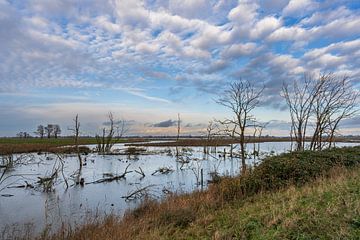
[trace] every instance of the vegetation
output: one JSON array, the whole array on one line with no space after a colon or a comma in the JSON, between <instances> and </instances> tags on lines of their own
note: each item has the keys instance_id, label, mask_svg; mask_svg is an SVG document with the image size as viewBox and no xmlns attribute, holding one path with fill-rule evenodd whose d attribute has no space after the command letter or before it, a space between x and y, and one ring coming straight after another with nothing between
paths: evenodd
<instances>
[{"instance_id":1,"label":"vegetation","mask_svg":"<svg viewBox=\"0 0 360 240\"><path fill-rule=\"evenodd\" d=\"M289 109L292 124L290 135L294 136L296 144L295 149L299 151L305 149L305 143L307 135L309 135L309 126L311 122L314 126L314 130L312 133L310 149L315 150L320 150L326 147L332 147L336 133L342 120L353 117L357 114L357 99L360 95L351 85L350 79L345 76L341 78L333 74L322 74L315 80L310 76L305 75L303 81L293 81L291 87L286 84L283 85L282 94L286 101Z\"/></svg>"},{"instance_id":2,"label":"vegetation","mask_svg":"<svg viewBox=\"0 0 360 240\"><path fill-rule=\"evenodd\" d=\"M52 239L356 239L360 233L360 147L330 149L318 152L308 151L284 154L266 159L257 167L236 178L222 178L218 184L211 185L208 190L179 196L173 195L161 203L149 200L145 201L140 207L133 211L128 212L123 219L113 216L107 217L103 220L90 222L86 225L77 229L64 228ZM43 239L49 239L47 234Z\"/></svg>"},{"instance_id":3,"label":"vegetation","mask_svg":"<svg viewBox=\"0 0 360 240\"><path fill-rule=\"evenodd\" d=\"M260 104L260 98L263 91L265 87L259 88L248 81L240 80L229 84L228 89L223 92L217 102L217 103L227 108L232 112L233 116L224 120L218 122L225 127L225 134L237 140L239 144L240 148L240 152L242 163L242 167L241 165L242 172L246 172L246 153L245 138L247 129L256 120L255 116L252 113L255 108Z\"/></svg>"},{"instance_id":4,"label":"vegetation","mask_svg":"<svg viewBox=\"0 0 360 240\"><path fill-rule=\"evenodd\" d=\"M74 137L62 137L60 138L49 138L51 139L46 138L40 139L42 138L0 138L0 155L7 154L19 153L40 152L49 152L58 151L60 146L74 146ZM97 142L95 138L87 137L79 137L78 142L79 145L96 144ZM147 141L140 138L133 139L127 138L125 139L114 139L113 141L116 143Z\"/></svg>"}]
</instances>

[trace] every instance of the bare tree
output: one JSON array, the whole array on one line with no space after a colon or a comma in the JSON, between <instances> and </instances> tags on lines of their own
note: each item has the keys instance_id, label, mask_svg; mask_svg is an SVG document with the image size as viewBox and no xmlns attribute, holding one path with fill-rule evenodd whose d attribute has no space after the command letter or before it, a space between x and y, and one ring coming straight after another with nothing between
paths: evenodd
<instances>
[{"instance_id":1,"label":"bare tree","mask_svg":"<svg viewBox=\"0 0 360 240\"><path fill-rule=\"evenodd\" d=\"M176 141L178 142L180 137L181 126L181 122L180 115L178 112L177 128L177 137ZM179 155L179 152L177 144L176 146L176 157L180 156Z\"/></svg>"},{"instance_id":2,"label":"bare tree","mask_svg":"<svg viewBox=\"0 0 360 240\"><path fill-rule=\"evenodd\" d=\"M55 138L59 137L57 136L61 134L61 129L59 125L58 124L54 124L56 125L53 125L53 134Z\"/></svg>"},{"instance_id":3,"label":"bare tree","mask_svg":"<svg viewBox=\"0 0 360 240\"><path fill-rule=\"evenodd\" d=\"M47 138L51 138L52 133L53 135L53 131L54 125L53 124L49 124L44 128L47 136Z\"/></svg>"},{"instance_id":4,"label":"bare tree","mask_svg":"<svg viewBox=\"0 0 360 240\"><path fill-rule=\"evenodd\" d=\"M270 122L263 123L259 123L261 122L254 121L253 126L254 127L253 138L254 143L253 148L253 156L255 160L255 157L259 157L260 149L260 141L256 141L256 138L261 139L263 130L264 130L269 123ZM256 149L256 145L257 143L257 147Z\"/></svg>"},{"instance_id":5,"label":"bare tree","mask_svg":"<svg viewBox=\"0 0 360 240\"><path fill-rule=\"evenodd\" d=\"M102 154L105 154L111 152L111 149L115 143L113 139L114 137L115 132L115 128L117 128L117 132L118 134L117 138L120 139L124 133L126 129L125 128L125 123L121 124L118 129L115 123L114 117L112 113L113 112L109 112L108 117L108 122L106 122L106 125L108 125L108 128L104 127L102 129L102 136L96 135L97 145L97 151Z\"/></svg>"},{"instance_id":6,"label":"bare tree","mask_svg":"<svg viewBox=\"0 0 360 240\"><path fill-rule=\"evenodd\" d=\"M74 142L76 149L77 154L79 162L79 176L80 178L82 167L83 166L82 159L80 154L79 145L80 127L80 123L78 117L78 116L77 114L74 120L73 119L74 123L74 127L73 128L69 128L69 130L73 132L74 138Z\"/></svg>"},{"instance_id":7,"label":"bare tree","mask_svg":"<svg viewBox=\"0 0 360 240\"><path fill-rule=\"evenodd\" d=\"M259 100L264 88L258 88L248 81L243 80L239 80L230 84L228 88L221 96L217 101L218 104L222 105L231 110L234 115L233 118L228 118L221 122L226 125L230 124L237 126L234 129L234 137L238 139L239 143L242 162L242 171L245 172L246 170L246 164L245 133L247 129L250 125L250 121L254 120L255 118L251 113L259 104Z\"/></svg>"},{"instance_id":8,"label":"bare tree","mask_svg":"<svg viewBox=\"0 0 360 240\"><path fill-rule=\"evenodd\" d=\"M115 124L117 136L117 141L119 141L122 136L128 131L128 129L126 125L126 121L124 119L117 121L116 126Z\"/></svg>"},{"instance_id":9,"label":"bare tree","mask_svg":"<svg viewBox=\"0 0 360 240\"><path fill-rule=\"evenodd\" d=\"M322 150L327 144L330 148L334 140L334 136L342 120L353 116L357 113L356 109L356 101L360 93L354 91L351 85L349 78L345 76L340 78L331 73L326 75L321 75L317 82L322 85L314 103L313 113L315 120L315 127L310 145L310 149L315 150Z\"/></svg>"},{"instance_id":10,"label":"bare tree","mask_svg":"<svg viewBox=\"0 0 360 240\"><path fill-rule=\"evenodd\" d=\"M38 125L37 129L35 133L37 135L38 135L42 140L45 134L45 130L43 125Z\"/></svg>"},{"instance_id":11,"label":"bare tree","mask_svg":"<svg viewBox=\"0 0 360 240\"><path fill-rule=\"evenodd\" d=\"M330 148L334 140L334 136L342 119L353 117L356 113L356 101L359 94L353 90L348 77L339 78L335 75L331 73L329 74L321 74L316 80L306 74L302 82L294 81L291 88L287 85L283 84L282 95L286 101L290 111L290 115L292 124L291 129L291 138L293 133L296 144L296 151L305 150L305 143L308 133L307 133L309 125L314 125L310 145L310 150L322 150L326 145Z\"/></svg>"},{"instance_id":12,"label":"bare tree","mask_svg":"<svg viewBox=\"0 0 360 240\"><path fill-rule=\"evenodd\" d=\"M291 121L291 138L294 134L296 145L296 151L304 150L307 129L313 106L322 85L317 83L308 75L304 75L304 76L301 82L294 80L292 87L284 83L282 89L281 96L284 97L289 108Z\"/></svg>"},{"instance_id":13,"label":"bare tree","mask_svg":"<svg viewBox=\"0 0 360 240\"><path fill-rule=\"evenodd\" d=\"M206 129L206 146L204 146L204 152L205 154L209 154L209 146L211 141L214 134L214 130L215 130L217 126L213 121L209 121L209 122Z\"/></svg>"}]
</instances>

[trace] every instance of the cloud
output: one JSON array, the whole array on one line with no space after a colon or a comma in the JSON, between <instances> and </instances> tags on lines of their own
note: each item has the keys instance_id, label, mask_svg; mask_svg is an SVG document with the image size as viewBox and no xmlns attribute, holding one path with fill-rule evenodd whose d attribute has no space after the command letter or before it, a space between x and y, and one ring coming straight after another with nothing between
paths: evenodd
<instances>
[{"instance_id":1,"label":"cloud","mask_svg":"<svg viewBox=\"0 0 360 240\"><path fill-rule=\"evenodd\" d=\"M177 121L169 119L169 120L164 121L151 125L152 127L161 128L166 128L170 127L175 126L177 125Z\"/></svg>"},{"instance_id":2,"label":"cloud","mask_svg":"<svg viewBox=\"0 0 360 240\"><path fill-rule=\"evenodd\" d=\"M243 56L249 55L255 52L256 50L256 44L254 43L248 42L250 43L240 44L234 44L225 49L224 50L222 53L222 57L225 58L231 58L229 59L237 58Z\"/></svg>"},{"instance_id":3,"label":"cloud","mask_svg":"<svg viewBox=\"0 0 360 240\"><path fill-rule=\"evenodd\" d=\"M22 100L25 108L35 111L31 104L39 105L47 103L67 103L72 99L80 101L137 103L136 108L146 111L154 106L168 107L174 109L185 106L195 111L206 109L210 113L216 110L208 108L209 99L229 82L241 77L266 86L264 99L269 107L283 109L278 90L283 81L291 81L306 72L318 72L325 71L351 75L354 84L359 83L360 48L359 44L360 26L359 10L349 1L319 1L278 0L272 1L226 0L188 0L184 1L146 0L95 0L90 2L85 0L53 2L44 0L33 0L28 2L14 1L0 1L0 94L0 106ZM86 91L91 94L82 100L78 98L78 91ZM120 99L118 91L124 92ZM35 93L43 97L30 96ZM164 115L162 119L172 118ZM188 121L198 122L195 118Z\"/></svg>"},{"instance_id":4,"label":"cloud","mask_svg":"<svg viewBox=\"0 0 360 240\"><path fill-rule=\"evenodd\" d=\"M283 10L283 15L286 16L301 16L309 12L314 10L318 7L318 3L315 2L311 0L290 0L288 4Z\"/></svg>"}]
</instances>

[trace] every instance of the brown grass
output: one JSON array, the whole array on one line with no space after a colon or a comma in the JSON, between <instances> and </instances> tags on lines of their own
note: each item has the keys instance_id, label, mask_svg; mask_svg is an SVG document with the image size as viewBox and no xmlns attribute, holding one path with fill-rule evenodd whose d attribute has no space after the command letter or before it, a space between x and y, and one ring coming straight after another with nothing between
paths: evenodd
<instances>
[{"instance_id":1,"label":"brown grass","mask_svg":"<svg viewBox=\"0 0 360 240\"><path fill-rule=\"evenodd\" d=\"M349 236L349 226L353 224L351 215L344 219L338 219L336 214L343 209L360 211L360 202L355 203L353 197L347 196L347 185L360 180L360 168L350 171L343 168L334 168L328 176L317 179L314 183L308 184L301 188L291 186L277 192L269 193L259 193L249 198L230 202L222 201L214 189L208 191L179 196L170 196L166 201L159 203L149 200L145 201L139 208L126 214L124 218L110 216L100 221L90 222L84 226L70 231L65 227L57 235L40 237L39 239L70 239L74 240L97 239L107 240L124 239L254 239L250 233L257 228L262 229L259 233L261 237L256 239L282 239L290 239L286 229L291 233L301 230L305 233L318 234L335 229L336 233L340 236ZM270 232L272 237L267 237L266 229L280 228L284 229L278 233ZM321 198L330 192L334 195L334 199L329 203ZM322 216L315 220L310 219L313 214L317 214L320 210L326 219ZM316 230L308 229L313 223ZM328 204L324 209L317 205ZM304 199L309 201L304 205ZM331 219L336 216L336 220ZM332 225L331 221L336 221Z\"/></svg>"},{"instance_id":2,"label":"brown grass","mask_svg":"<svg viewBox=\"0 0 360 240\"><path fill-rule=\"evenodd\" d=\"M168 139L161 139L165 142L153 142L129 143L125 146L142 146L147 147L145 146L160 147L173 147L177 146L184 147L189 147L218 146L228 146L231 144L239 144L239 139L223 138L213 138L215 139L208 140L204 138L185 138L177 140L171 139L174 141L165 141ZM246 143L270 142L287 142L291 141L291 137L263 137L259 138L248 137L245 139ZM334 140L340 142L348 142L359 141L358 137L355 139L341 138L339 137ZM306 141L312 141L309 137Z\"/></svg>"}]
</instances>

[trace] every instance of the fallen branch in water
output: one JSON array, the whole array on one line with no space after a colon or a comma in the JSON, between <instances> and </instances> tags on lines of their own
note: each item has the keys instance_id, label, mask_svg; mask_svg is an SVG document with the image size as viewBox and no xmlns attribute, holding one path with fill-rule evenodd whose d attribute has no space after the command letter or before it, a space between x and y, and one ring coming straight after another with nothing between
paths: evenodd
<instances>
[{"instance_id":1,"label":"fallen branch in water","mask_svg":"<svg viewBox=\"0 0 360 240\"><path fill-rule=\"evenodd\" d=\"M118 180L123 179L127 176L125 175L134 171L128 171L127 169L129 168L130 164L125 168L125 169L124 173L120 175L116 175L114 176L111 174L106 174L106 176L110 176L102 179L97 180L93 182L85 183L88 184L95 184L99 183L110 182Z\"/></svg>"},{"instance_id":2,"label":"fallen branch in water","mask_svg":"<svg viewBox=\"0 0 360 240\"><path fill-rule=\"evenodd\" d=\"M141 171L135 170L134 171L142 176L141 178L142 180L145 176L145 174L141 168L140 166L139 169Z\"/></svg>"},{"instance_id":3,"label":"fallen branch in water","mask_svg":"<svg viewBox=\"0 0 360 240\"><path fill-rule=\"evenodd\" d=\"M149 185L145 187L138 189L131 193L126 196L123 196L121 197L125 199L125 201L129 201L141 198L145 196L146 194L147 196L147 190L151 187L157 186L153 184L154 185Z\"/></svg>"},{"instance_id":4,"label":"fallen branch in water","mask_svg":"<svg viewBox=\"0 0 360 240\"><path fill-rule=\"evenodd\" d=\"M25 180L25 185L10 186L6 187L9 188L34 188L34 186L26 181Z\"/></svg>"},{"instance_id":5,"label":"fallen branch in water","mask_svg":"<svg viewBox=\"0 0 360 240\"><path fill-rule=\"evenodd\" d=\"M152 175L156 175L157 173L162 174L167 174L174 171L173 169L166 167L162 167L156 170L156 171L151 174Z\"/></svg>"}]
</instances>

